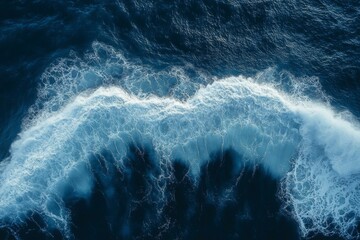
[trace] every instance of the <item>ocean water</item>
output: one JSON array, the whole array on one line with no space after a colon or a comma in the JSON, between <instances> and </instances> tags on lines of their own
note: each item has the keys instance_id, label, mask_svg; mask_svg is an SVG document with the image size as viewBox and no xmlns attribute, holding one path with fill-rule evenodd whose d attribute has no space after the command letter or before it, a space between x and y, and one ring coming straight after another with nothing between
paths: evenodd
<instances>
[{"instance_id":1,"label":"ocean water","mask_svg":"<svg viewBox=\"0 0 360 240\"><path fill-rule=\"evenodd\" d=\"M0 239L290 239L360 239L360 1L293 0L197 0L169 1L155 0L79 1L3 1L0 7Z\"/></svg>"}]
</instances>

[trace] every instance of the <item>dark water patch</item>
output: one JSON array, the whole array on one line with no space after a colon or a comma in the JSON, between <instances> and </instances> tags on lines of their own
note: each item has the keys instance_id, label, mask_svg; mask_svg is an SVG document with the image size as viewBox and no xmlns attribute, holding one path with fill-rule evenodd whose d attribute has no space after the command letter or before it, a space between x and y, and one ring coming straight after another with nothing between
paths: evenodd
<instances>
[{"instance_id":1,"label":"dark water patch","mask_svg":"<svg viewBox=\"0 0 360 240\"><path fill-rule=\"evenodd\" d=\"M187 164L180 160L174 160L169 166L161 168L155 159L151 149L140 145L132 145L127 158L121 165L117 165L117 161L108 150L93 156L91 167L94 181L93 192L87 198L72 198L70 192L65 197L66 204L71 214L71 231L73 239L254 239L301 239L298 227L293 219L281 210L281 202L277 195L279 190L279 181L274 179L264 170L260 167L251 167L240 164L242 156L232 150L216 153L209 160L201 166L199 176L195 177ZM13 226L11 231L5 228L0 229L0 236L4 239L14 239L15 234L22 239L63 239L64 237L60 231L49 227L39 215L34 214L19 226ZM340 237L315 234L308 239L341 239Z\"/></svg>"},{"instance_id":2,"label":"dark water patch","mask_svg":"<svg viewBox=\"0 0 360 240\"><path fill-rule=\"evenodd\" d=\"M50 1L45 2L37 1L20 1L16 2L2 1L0 5L0 97L0 127L0 139L1 137L0 158L2 159L8 154L8 150L11 143L19 132L22 119L26 116L28 109L34 102L37 94L36 90L39 85L40 76L52 61L60 57L68 56L70 50L74 50L80 53L87 49L92 41L96 38L98 32L98 28L95 22L96 16L92 16L92 9L97 9L92 5L88 5L72 2Z\"/></svg>"},{"instance_id":3,"label":"dark water patch","mask_svg":"<svg viewBox=\"0 0 360 240\"><path fill-rule=\"evenodd\" d=\"M122 168L109 168L105 166L115 161L110 153L103 153L95 163L98 169L103 169L95 174L96 186L90 199L70 203L72 216L73 233L76 239L96 239L100 236L107 239L178 239L279 239L285 237L289 239L299 239L298 230L294 221L280 211L280 202L276 195L278 188L278 182L261 169L242 167L240 172L233 170L238 168L239 155L230 150L222 154L214 155L210 162L202 166L199 179L194 179L188 166L181 161L174 161L169 169L170 177L164 182L160 180L162 176L160 168L157 163L153 160L147 150L137 147L132 147L132 152Z\"/></svg>"},{"instance_id":4,"label":"dark water patch","mask_svg":"<svg viewBox=\"0 0 360 240\"><path fill-rule=\"evenodd\" d=\"M95 168L94 175L96 182L94 189L90 199L86 199L69 204L71 210L72 222L72 231L76 239L131 239L135 238L148 239L150 236L151 229L158 227L157 216L157 202L159 201L160 193L156 191L156 181L159 177L158 168L150 157L149 152L136 146L131 146L129 155L122 168L114 168L113 165L115 161L110 152L104 152L96 157L93 166Z\"/></svg>"},{"instance_id":5,"label":"dark water patch","mask_svg":"<svg viewBox=\"0 0 360 240\"><path fill-rule=\"evenodd\" d=\"M214 155L210 162L202 166L199 179L195 180L191 175L189 167L181 161L174 161L170 169L171 173L164 186L159 188L160 168L143 149L133 148L125 167L112 172L107 172L104 176L111 176L111 181L103 179L97 182L102 184L97 186L103 194L93 195L91 199L102 199L103 203L107 209L99 208L102 215L90 216L79 214L93 221L93 228L100 225L95 222L108 222L105 235L109 238L120 237L124 239L132 238L147 239L153 238L160 239L170 239L174 238L187 239L278 239L285 236L287 240L299 238L296 225L293 220L281 213L280 208L280 202L276 195L279 184L260 168L255 169L243 167L240 172L233 169L239 169L237 163L239 156L231 150L227 151L223 154ZM81 227L85 221L74 219L73 224L80 229L87 229L91 224L87 227ZM80 239L92 239L93 234L79 235L74 234ZM90 204L85 212L93 210L97 204ZM79 207L72 207L72 214L77 214ZM104 158L109 160L110 155ZM106 187L102 183L107 183Z\"/></svg>"}]
</instances>

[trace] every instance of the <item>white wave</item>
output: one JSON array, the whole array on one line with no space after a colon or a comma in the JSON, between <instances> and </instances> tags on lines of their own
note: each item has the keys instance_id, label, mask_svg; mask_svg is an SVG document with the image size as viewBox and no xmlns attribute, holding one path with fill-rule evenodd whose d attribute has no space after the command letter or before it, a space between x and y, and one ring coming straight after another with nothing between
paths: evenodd
<instances>
[{"instance_id":1,"label":"white wave","mask_svg":"<svg viewBox=\"0 0 360 240\"><path fill-rule=\"evenodd\" d=\"M312 104L306 107L297 107L297 112L302 116L302 123L300 128L300 132L302 139L299 149L299 155L294 161L292 170L288 173L283 185L288 202L286 204L293 207L293 213L300 226L302 232L304 236L320 232L326 235L340 235L348 239L359 237L356 231L360 214L360 130L353 124L341 118L332 111L316 104Z\"/></svg>"},{"instance_id":2,"label":"white wave","mask_svg":"<svg viewBox=\"0 0 360 240\"><path fill-rule=\"evenodd\" d=\"M206 74L198 70L195 71L193 66L189 65L185 66L174 66L167 68L156 70L146 65L130 61L124 56L122 52L117 50L112 47L99 42L93 42L91 50L81 58L77 56L75 52L71 52L69 57L60 59L51 65L42 75L42 82L38 92L38 98L35 104L31 108L27 118L24 122L24 127L31 125L32 118L46 118L48 114L59 109L70 101L80 93L90 89L94 90L101 86L110 86L114 85L119 86L125 91L133 94L139 97L145 97L150 95L165 96L170 96L180 100L184 100L191 96L202 86L207 84L212 81Z\"/></svg>"},{"instance_id":3,"label":"white wave","mask_svg":"<svg viewBox=\"0 0 360 240\"><path fill-rule=\"evenodd\" d=\"M66 210L54 214L51 209L53 198L62 199L62 190L73 175L88 175L86 167L92 155L104 149L111 150L119 165L126 155L129 143L150 143L155 150L159 161L169 161L173 159L181 159L190 163L195 174L202 161L209 159L211 153L216 152L221 145L224 150L231 147L255 163L262 163L275 176L283 176L289 169L289 160L293 156L300 139L292 114L286 109L278 92L265 85L259 85L242 77L220 80L200 90L185 103L171 98L148 97L142 99L129 94L117 87L99 88L95 92L82 94L60 110L45 119L40 119L20 134L20 138L11 145L11 160L1 177L0 196L0 218L10 217L19 218L29 210L39 211L52 217L55 215L66 224ZM91 190L91 182L88 177L80 183L75 180L72 185L78 195L87 195Z\"/></svg>"},{"instance_id":4,"label":"white wave","mask_svg":"<svg viewBox=\"0 0 360 240\"><path fill-rule=\"evenodd\" d=\"M86 198L91 194L93 181L90 166L91 157L103 150L109 150L116 160L115 164L120 168L131 144L150 145L155 151L155 157L161 166L174 159L181 159L189 164L195 177L201 164L210 158L211 153L231 148L241 154L246 164L260 164L276 178L285 177L283 190L304 235L314 231L331 234L328 219L332 219L332 230L349 237L348 231L354 228L359 215L360 131L356 124L338 114L327 104L315 103L306 91L307 87L314 86L315 94L321 93L315 78L304 78L310 81L305 85L288 76L277 81L271 69L260 73L252 79L240 76L221 79L209 79L203 74L195 74L198 78L193 81L186 71L180 68L167 69L159 72L128 62L119 52L95 42L94 52L86 56L85 61L75 57L61 60L44 73L44 84L39 91L39 99L33 108L25 127L11 147L9 161L2 165L0 193L0 220L20 223L29 212L37 212L45 218L49 225L67 231L69 227L69 214L63 203L65 192L73 197ZM167 78L174 79L175 85L167 85Z\"/></svg>"}]
</instances>

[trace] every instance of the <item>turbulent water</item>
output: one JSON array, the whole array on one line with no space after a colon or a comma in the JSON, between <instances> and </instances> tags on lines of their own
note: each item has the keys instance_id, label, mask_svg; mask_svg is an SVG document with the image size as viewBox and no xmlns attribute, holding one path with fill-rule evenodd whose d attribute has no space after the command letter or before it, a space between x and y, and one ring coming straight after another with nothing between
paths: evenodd
<instances>
[{"instance_id":1,"label":"turbulent water","mask_svg":"<svg viewBox=\"0 0 360 240\"><path fill-rule=\"evenodd\" d=\"M360 239L360 1L279 1L218 0L152 1L147 0L89 1L4 1L0 4L0 239Z\"/></svg>"}]
</instances>

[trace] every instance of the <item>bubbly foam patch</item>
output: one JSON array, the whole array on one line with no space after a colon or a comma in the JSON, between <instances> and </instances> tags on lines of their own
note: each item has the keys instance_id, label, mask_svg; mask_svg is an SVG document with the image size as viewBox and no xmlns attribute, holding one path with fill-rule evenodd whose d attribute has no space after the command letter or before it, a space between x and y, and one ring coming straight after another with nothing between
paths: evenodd
<instances>
[{"instance_id":1,"label":"bubbly foam patch","mask_svg":"<svg viewBox=\"0 0 360 240\"><path fill-rule=\"evenodd\" d=\"M346 237L352 236L359 215L360 130L352 120L335 113L328 104L314 103L315 95L321 96L316 100L326 102L316 78L304 78L297 81L291 74L268 69L252 78L232 77L222 79L210 78L200 72L194 72L191 66L157 70L130 62L120 53L100 43L94 43L92 52L80 59L74 54L69 58L60 60L49 68L44 74L38 100L31 110L19 137L11 146L9 159L0 164L0 219L3 224L20 224L28 214L39 213L50 227L55 227L68 234L71 219L64 203L67 197L86 198L91 194L93 185L91 162L94 156L105 150L111 153L117 168L122 169L122 164L129 152L129 146L145 145L154 150L154 157L164 169L173 159L186 161L191 167L192 175L196 178L200 165L209 159L212 153L231 148L241 154L246 164L260 164L276 178L284 178L282 187L283 199L291 207L304 235L319 232L326 234L337 233Z\"/></svg>"},{"instance_id":2,"label":"bubbly foam patch","mask_svg":"<svg viewBox=\"0 0 360 240\"><path fill-rule=\"evenodd\" d=\"M300 134L302 139L299 149L299 154L293 162L292 170L287 175L283 184L287 201L286 205L292 207L294 216L299 223L302 232L304 236L315 234L320 232L326 235L340 235L348 239L359 238L357 227L359 223L360 209L360 137L360 133L359 129L349 122L345 121L328 109L316 104L312 104L306 108L297 106L297 112L302 116L302 123L300 129Z\"/></svg>"},{"instance_id":3,"label":"bubbly foam patch","mask_svg":"<svg viewBox=\"0 0 360 240\"><path fill-rule=\"evenodd\" d=\"M155 69L147 65L128 60L121 51L117 50L110 46L99 42L94 42L90 51L80 58L75 52L71 52L69 57L60 59L50 65L43 74L41 78L42 82L38 92L38 98L35 104L31 108L27 118L24 122L24 127L31 125L32 118L46 118L48 114L59 109L70 101L80 93L86 90L94 90L102 86L120 86L123 90L139 97L145 97L150 95L154 95L162 97L167 96L181 100L184 100L191 96L202 86L208 84L213 80L206 74L198 70L195 71L194 67L190 65L182 66L175 66L159 69Z\"/></svg>"},{"instance_id":4,"label":"bubbly foam patch","mask_svg":"<svg viewBox=\"0 0 360 240\"><path fill-rule=\"evenodd\" d=\"M346 176L358 173L360 172L360 166L359 162L360 154L360 129L349 122L344 120L339 116L335 116L334 113L320 106L314 105L305 109L300 109L298 110L303 119L303 124L301 128L301 134L304 139L310 139L308 145L317 148L321 148L324 153L329 159L332 167L339 175Z\"/></svg>"}]
</instances>

